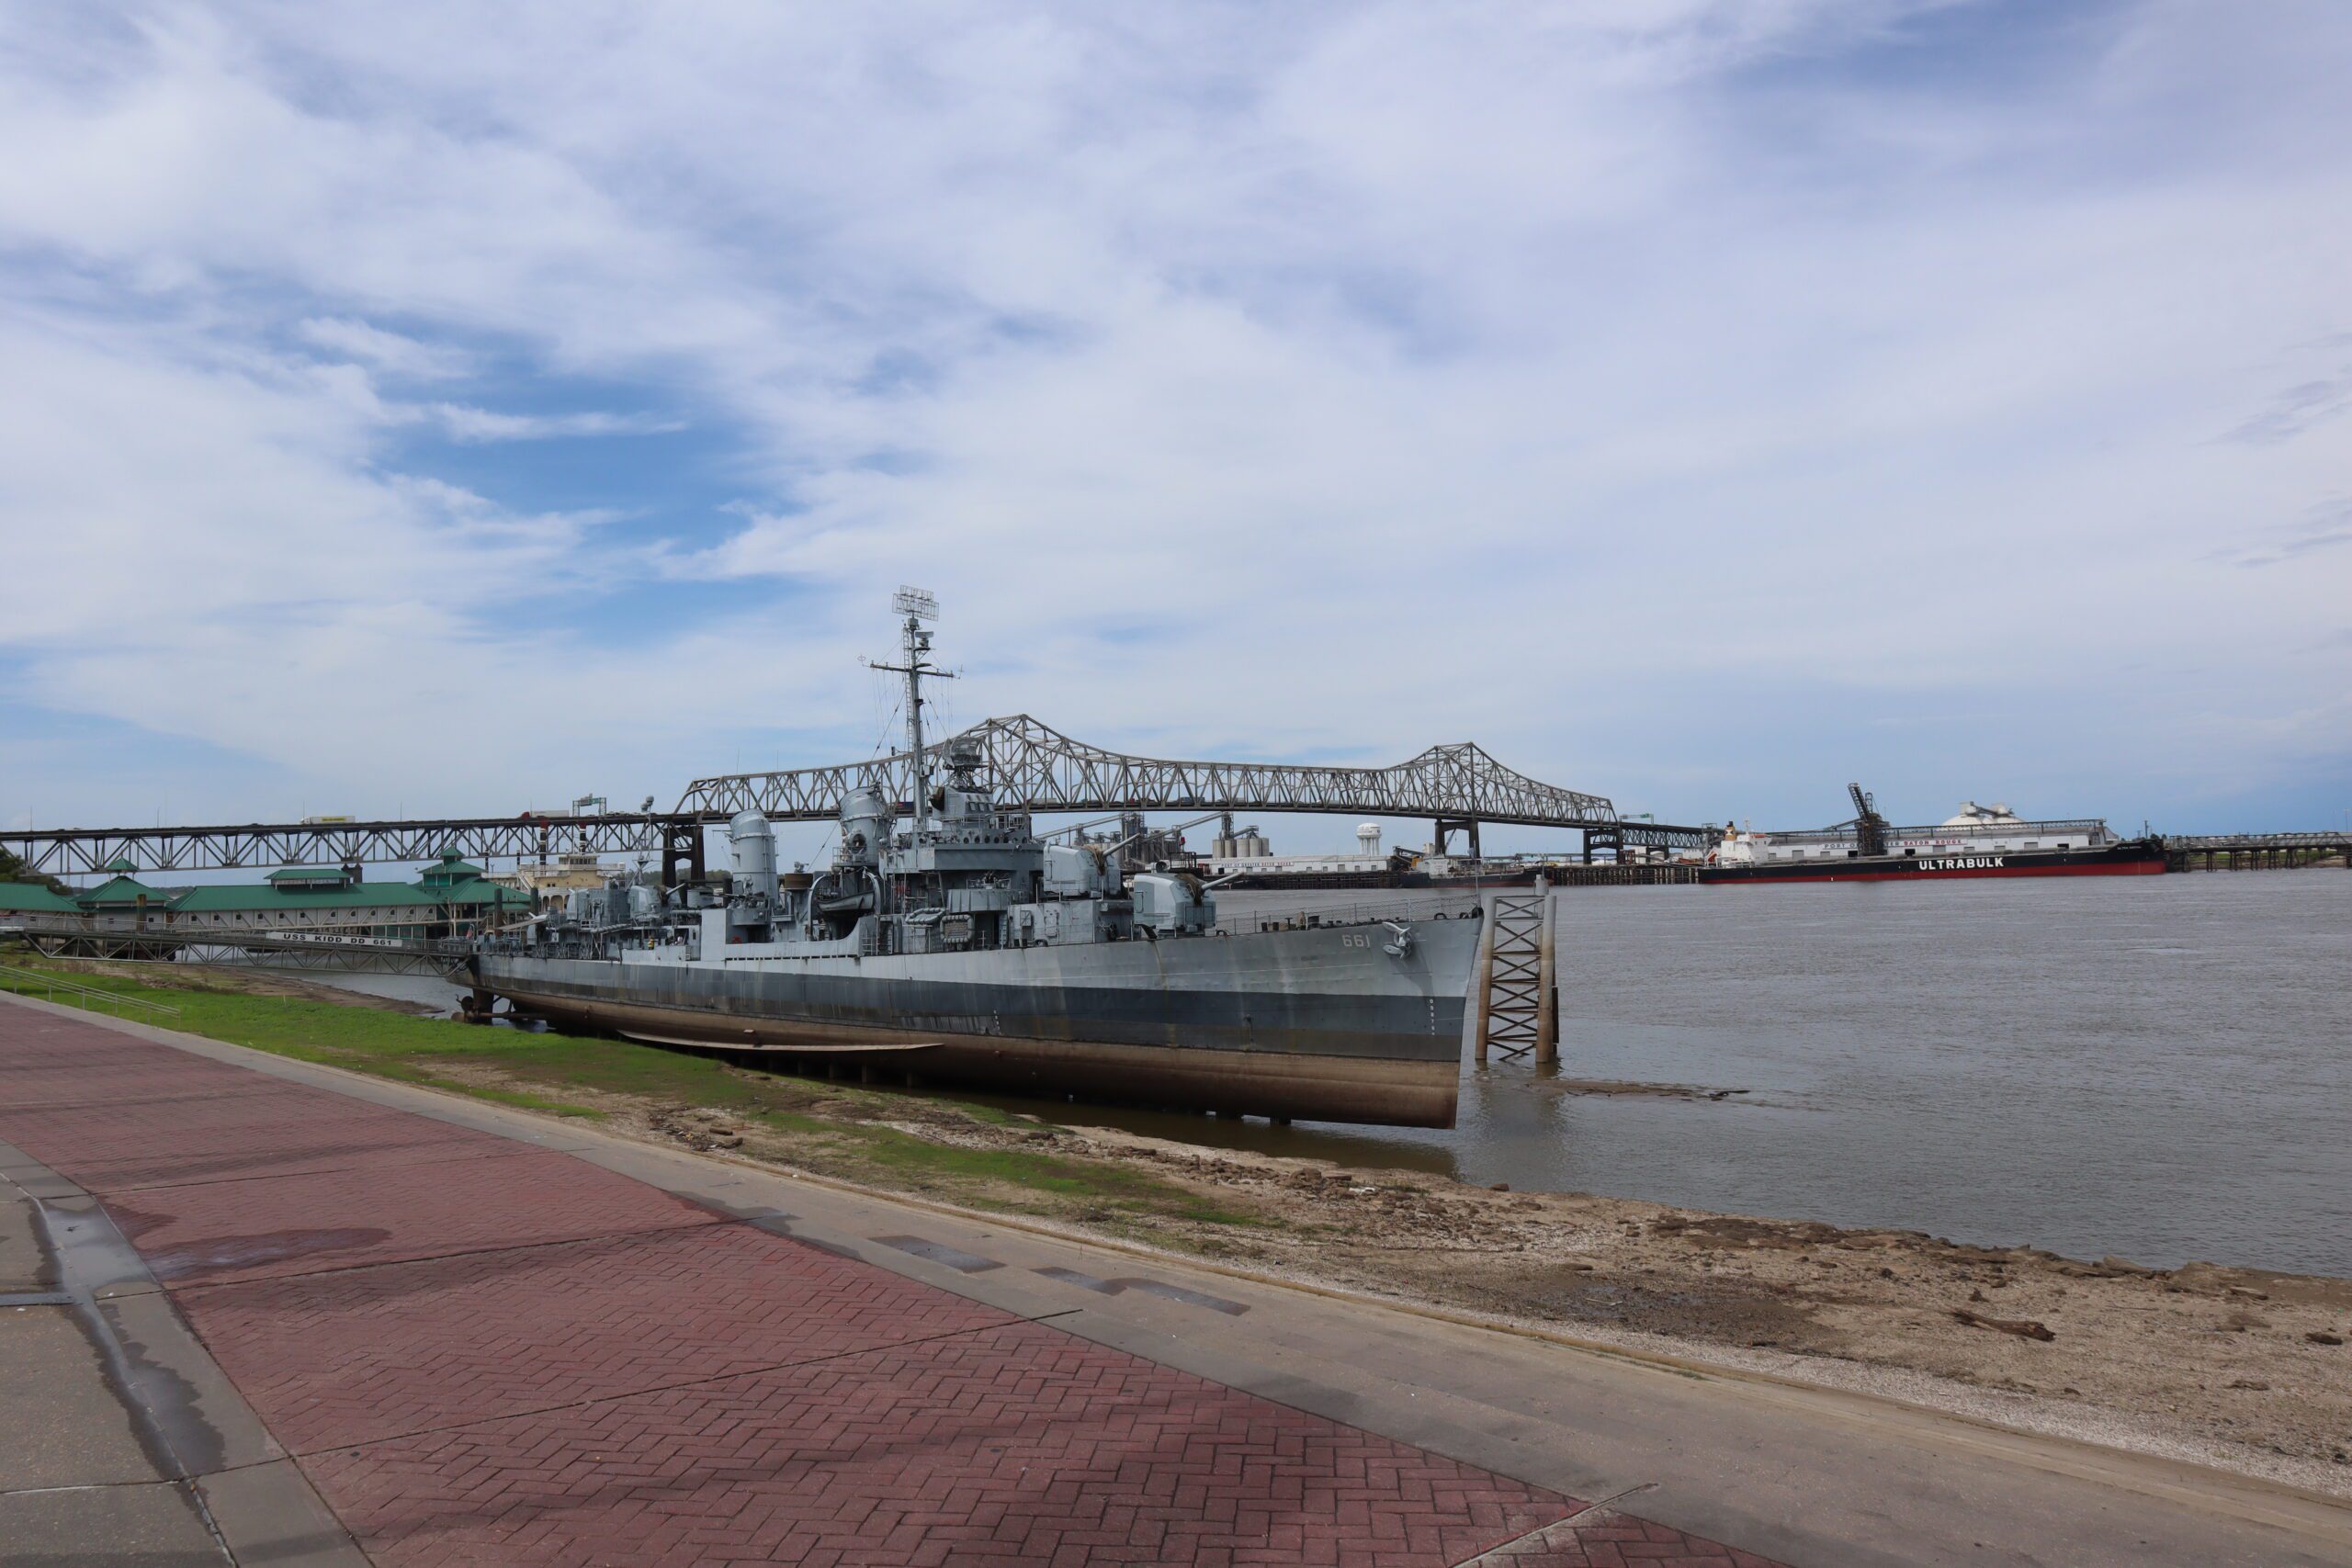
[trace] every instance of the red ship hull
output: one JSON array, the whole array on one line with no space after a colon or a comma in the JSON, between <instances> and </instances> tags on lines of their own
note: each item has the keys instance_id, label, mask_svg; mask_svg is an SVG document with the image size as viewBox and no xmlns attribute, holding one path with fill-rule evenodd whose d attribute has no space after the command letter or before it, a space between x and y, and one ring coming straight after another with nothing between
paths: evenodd
<instances>
[{"instance_id":1,"label":"red ship hull","mask_svg":"<svg viewBox=\"0 0 2352 1568\"><path fill-rule=\"evenodd\" d=\"M1698 879L1707 885L1823 882L1902 881L2016 877L2160 874L2169 868L2161 845L2141 840L2098 849L1973 855L1946 855L1839 861L1703 866Z\"/></svg>"}]
</instances>

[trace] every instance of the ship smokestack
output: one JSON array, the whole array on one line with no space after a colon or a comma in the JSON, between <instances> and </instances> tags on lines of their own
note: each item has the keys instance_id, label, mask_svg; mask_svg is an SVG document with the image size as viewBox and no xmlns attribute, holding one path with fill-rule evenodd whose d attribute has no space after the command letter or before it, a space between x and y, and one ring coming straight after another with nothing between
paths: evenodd
<instances>
[{"instance_id":1,"label":"ship smokestack","mask_svg":"<svg viewBox=\"0 0 2352 1568\"><path fill-rule=\"evenodd\" d=\"M763 896L773 904L779 890L773 829L764 816L753 809L737 813L729 822L734 892L741 896Z\"/></svg>"}]
</instances>

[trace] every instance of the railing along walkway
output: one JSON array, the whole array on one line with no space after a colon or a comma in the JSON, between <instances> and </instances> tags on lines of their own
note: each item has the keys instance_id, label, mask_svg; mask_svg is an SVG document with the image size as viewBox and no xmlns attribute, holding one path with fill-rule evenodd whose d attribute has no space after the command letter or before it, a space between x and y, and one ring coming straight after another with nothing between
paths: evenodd
<instances>
[{"instance_id":1,"label":"railing along walkway","mask_svg":"<svg viewBox=\"0 0 2352 1568\"><path fill-rule=\"evenodd\" d=\"M40 988L48 1000L57 1000L60 991L65 994L68 1005L89 1007L94 1001L140 1009L153 1015L178 1017L180 1009L114 990L83 985L48 972L0 966L0 987L16 994L28 995L35 986Z\"/></svg>"}]
</instances>

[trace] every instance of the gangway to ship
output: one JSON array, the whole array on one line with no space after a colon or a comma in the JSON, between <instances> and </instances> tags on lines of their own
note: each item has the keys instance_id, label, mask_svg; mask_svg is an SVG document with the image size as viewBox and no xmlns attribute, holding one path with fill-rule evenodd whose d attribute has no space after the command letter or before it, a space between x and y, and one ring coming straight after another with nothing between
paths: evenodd
<instances>
[{"instance_id":1,"label":"gangway to ship","mask_svg":"<svg viewBox=\"0 0 2352 1568\"><path fill-rule=\"evenodd\" d=\"M1541 880L1532 892L1497 892L1485 900L1485 925L1473 976L1472 1032L1476 1062L1484 1066L1493 1054L1547 1065L1558 1061L1558 1001L1554 926L1554 892Z\"/></svg>"}]
</instances>

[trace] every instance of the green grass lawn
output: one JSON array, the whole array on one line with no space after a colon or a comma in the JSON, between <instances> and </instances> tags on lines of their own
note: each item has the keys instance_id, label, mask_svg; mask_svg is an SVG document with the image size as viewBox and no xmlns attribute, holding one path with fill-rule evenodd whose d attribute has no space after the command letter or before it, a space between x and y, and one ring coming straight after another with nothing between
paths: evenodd
<instances>
[{"instance_id":1,"label":"green grass lawn","mask_svg":"<svg viewBox=\"0 0 2352 1568\"><path fill-rule=\"evenodd\" d=\"M435 1065L465 1062L497 1066L535 1049L551 1055L543 1037L376 1009L248 993L207 986L202 976L175 976L175 985L145 984L71 965L11 957L0 968L52 973L76 985L175 1009L177 1015L110 1008L96 999L57 993L52 999L104 1014L403 1081L456 1089L498 1101L566 1115L596 1116L602 1112L524 1093L466 1084L435 1072ZM38 981L0 972L0 987L39 997L45 994Z\"/></svg>"},{"instance_id":2,"label":"green grass lawn","mask_svg":"<svg viewBox=\"0 0 2352 1568\"><path fill-rule=\"evenodd\" d=\"M59 992L56 1000L298 1059L463 1093L488 1101L560 1116L603 1120L613 1112L594 1101L611 1095L668 1111L717 1110L756 1129L794 1164L883 1187L942 1196L977 1206L1088 1220L1125 1234L1147 1234L1153 1219L1244 1228L1267 1224L1266 1217L1216 1202L1130 1165L1019 1147L978 1147L925 1137L883 1120L961 1122L976 1130L1041 1125L997 1107L854 1087L739 1067L718 1059L601 1037L531 1032L353 1005L251 994L194 972L170 975L170 984L143 983L70 964L0 953L0 988L43 996L41 984L4 971L35 969L89 987L178 1009L177 1016L117 1010Z\"/></svg>"}]
</instances>

